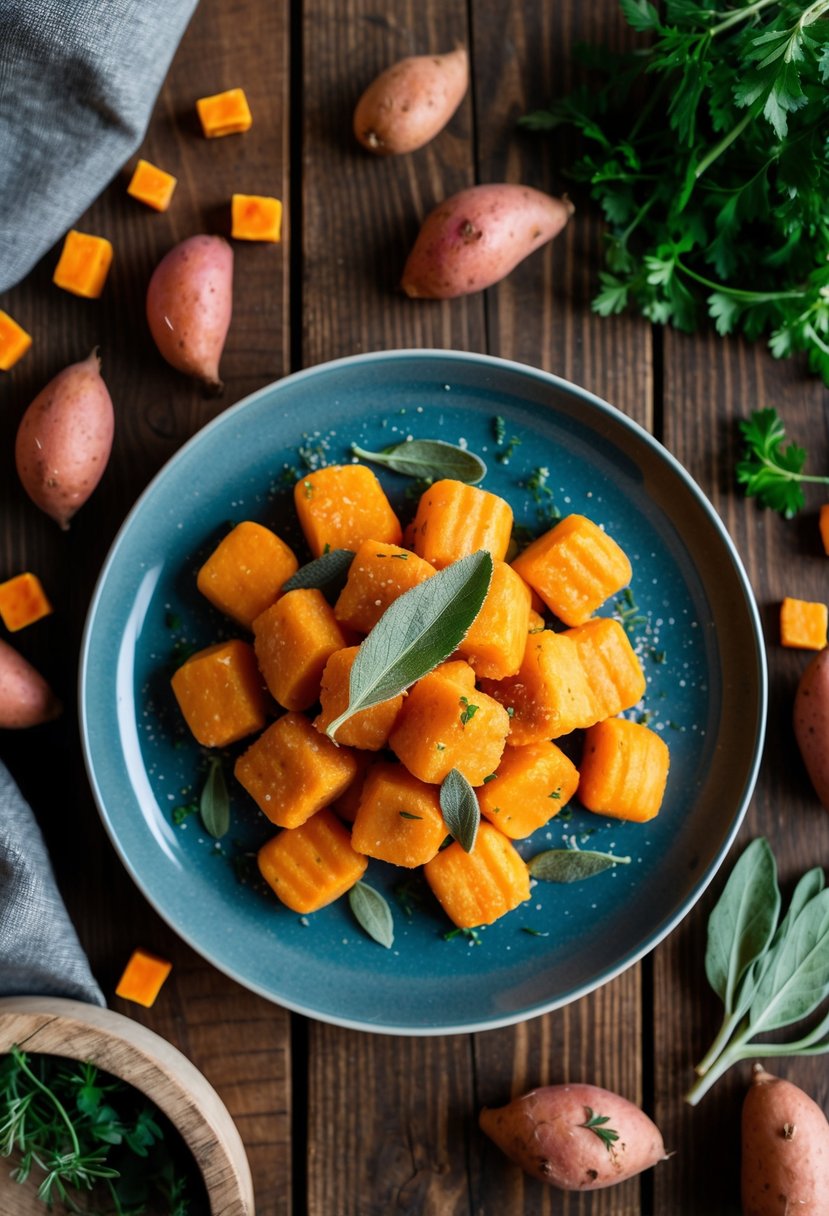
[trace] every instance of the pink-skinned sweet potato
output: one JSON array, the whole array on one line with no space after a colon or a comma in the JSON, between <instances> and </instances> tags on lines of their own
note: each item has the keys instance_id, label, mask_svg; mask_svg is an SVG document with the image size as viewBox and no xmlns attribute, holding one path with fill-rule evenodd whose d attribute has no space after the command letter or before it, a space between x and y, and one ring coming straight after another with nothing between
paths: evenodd
<instances>
[{"instance_id":1,"label":"pink-skinned sweet potato","mask_svg":"<svg viewBox=\"0 0 829 1216\"><path fill-rule=\"evenodd\" d=\"M501 280L524 258L556 236L566 224L574 209L569 200L552 197L530 187L510 184L487 184L470 187L439 204L425 219L404 268L400 286L412 298L446 299L480 291Z\"/></svg>"},{"instance_id":2,"label":"pink-skinned sweet potato","mask_svg":"<svg viewBox=\"0 0 829 1216\"><path fill-rule=\"evenodd\" d=\"M441 131L458 108L468 87L468 54L460 47L443 55L423 55L406 57L383 71L367 88L360 98L355 109L353 124L355 136L364 147L379 155L408 153L422 147Z\"/></svg>"},{"instance_id":3,"label":"pink-skinned sweet potato","mask_svg":"<svg viewBox=\"0 0 829 1216\"><path fill-rule=\"evenodd\" d=\"M61 705L49 685L30 663L14 648L0 639L0 729L24 729L52 720L61 713Z\"/></svg>"},{"instance_id":4,"label":"pink-skinned sweet potato","mask_svg":"<svg viewBox=\"0 0 829 1216\"><path fill-rule=\"evenodd\" d=\"M195 235L174 246L156 266L147 289L146 312L150 331L161 354L173 367L202 381L213 391L220 391L219 364L231 319L232 305L233 252L227 241L217 236Z\"/></svg>"},{"instance_id":5,"label":"pink-skinned sweet potato","mask_svg":"<svg viewBox=\"0 0 829 1216\"><path fill-rule=\"evenodd\" d=\"M667 1158L660 1132L650 1119L634 1104L614 1093L589 1084L562 1084L537 1088L498 1109L483 1108L479 1118L480 1126L510 1159L535 1178L566 1191L597 1190L629 1178Z\"/></svg>"},{"instance_id":6,"label":"pink-skinned sweet potato","mask_svg":"<svg viewBox=\"0 0 829 1216\"><path fill-rule=\"evenodd\" d=\"M802 673L795 696L794 709L794 731L804 763L820 802L829 811L829 648L825 648L814 656Z\"/></svg>"},{"instance_id":7,"label":"pink-skinned sweet potato","mask_svg":"<svg viewBox=\"0 0 829 1216\"><path fill-rule=\"evenodd\" d=\"M792 1083L773 1076L756 1063L754 1067L752 1082L743 1103L742 1126L741 1188L743 1216L825 1216L829 1209L829 1125L822 1109L802 1090Z\"/></svg>"}]
</instances>

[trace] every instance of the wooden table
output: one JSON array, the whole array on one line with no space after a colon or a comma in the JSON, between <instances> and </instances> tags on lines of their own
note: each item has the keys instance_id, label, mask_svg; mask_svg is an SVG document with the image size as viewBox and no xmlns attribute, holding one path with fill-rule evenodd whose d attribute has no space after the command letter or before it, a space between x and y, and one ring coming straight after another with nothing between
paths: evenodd
<instances>
[{"instance_id":1,"label":"wooden table","mask_svg":"<svg viewBox=\"0 0 829 1216\"><path fill-rule=\"evenodd\" d=\"M158 101L141 154L179 177L174 206L161 216L128 199L120 174L77 226L112 238L118 255L102 301L83 302L51 286L56 250L0 302L36 338L33 350L0 385L0 579L30 568L41 575L57 608L53 616L15 637L15 644L46 674L67 704L62 720L45 728L1 736L0 752L33 805L49 841L60 885L98 978L112 1004L178 1044L214 1084L234 1115L249 1151L260 1216L499 1216L550 1213L598 1216L720 1216L738 1211L739 1106L750 1067L735 1070L693 1111L680 1098L718 1022L718 1007L702 976L706 917L719 882L657 951L600 990L561 1011L512 1028L440 1038L404 1039L354 1032L296 1017L239 987L192 952L150 909L121 866L101 827L85 777L73 702L80 636L92 586L111 539L142 487L186 439L231 403L294 369L363 350L426 346L486 351L552 370L595 392L652 430L689 470L715 504L747 566L762 612L772 670L768 747L741 841L765 832L773 842L786 889L802 870L829 857L829 820L810 791L789 727L792 693L806 656L778 645L777 610L783 594L826 601L827 566L817 540L816 503L792 524L759 509L735 491L736 421L754 408L775 405L818 469L829 467L827 391L797 363L776 363L763 346L653 329L639 318L599 319L589 308L600 264L601 224L585 204L562 236L487 293L447 303L411 302L394 289L419 220L435 201L475 181L518 180L558 193L568 186L543 139L515 131L516 117L572 85L572 44L590 36L618 44L625 35L614 1L389 0L383 7L356 0L201 0ZM548 1191L508 1164L477 1130L477 1111L536 1084L588 1079L645 1105L677 1155L647 1175L590 1197ZM160 361L142 316L144 291L152 266L173 242L197 231L225 231L232 191L279 195L287 206L282 246L236 245L235 314L223 363L226 393L211 400ZM48 378L99 343L118 419L115 447L104 481L65 535L36 511L17 486L12 457L15 429L27 402ZM351 141L350 114L361 89L384 66L405 54L450 48L458 39L471 47L473 88L449 128L430 146L404 159L373 160ZM174 971L155 1007L147 1012L114 999L113 986L131 948L139 941L174 960ZM208 142L199 135L193 106L197 96L244 85L256 121L248 135ZM829 1098L829 1066L820 1058L780 1066L825 1104Z\"/></svg>"}]
</instances>

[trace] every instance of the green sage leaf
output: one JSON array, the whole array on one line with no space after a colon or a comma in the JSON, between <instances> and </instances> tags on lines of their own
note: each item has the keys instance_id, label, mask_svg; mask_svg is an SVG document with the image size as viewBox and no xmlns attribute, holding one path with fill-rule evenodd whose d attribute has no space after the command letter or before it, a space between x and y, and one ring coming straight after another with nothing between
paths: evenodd
<instances>
[{"instance_id":1,"label":"green sage leaf","mask_svg":"<svg viewBox=\"0 0 829 1216\"><path fill-rule=\"evenodd\" d=\"M353 551L346 549L334 549L301 566L281 587L283 593L294 590L311 588L324 589L346 576L355 556Z\"/></svg>"},{"instance_id":2,"label":"green sage leaf","mask_svg":"<svg viewBox=\"0 0 829 1216\"><path fill-rule=\"evenodd\" d=\"M471 853L475 845L480 819L480 809L475 791L465 776L458 769L454 768L445 777L440 788L440 805L444 820L450 833L467 853Z\"/></svg>"},{"instance_id":3,"label":"green sage leaf","mask_svg":"<svg viewBox=\"0 0 829 1216\"><path fill-rule=\"evenodd\" d=\"M412 439L389 446L378 452L371 452L352 444L352 452L360 458L389 468L401 474L430 481L448 478L474 485L485 476L487 469L483 460L471 451L441 440Z\"/></svg>"},{"instance_id":4,"label":"green sage leaf","mask_svg":"<svg viewBox=\"0 0 829 1216\"><path fill-rule=\"evenodd\" d=\"M775 931L780 908L780 892L777 884L775 859L765 838L758 838L746 847L734 867L720 897L709 918L705 965L706 974L710 984L723 1001L727 1013L733 1012L739 987L752 965L767 949Z\"/></svg>"},{"instance_id":5,"label":"green sage leaf","mask_svg":"<svg viewBox=\"0 0 829 1216\"><path fill-rule=\"evenodd\" d=\"M589 878L617 865L630 865L631 858L595 851L570 848L563 849L551 849L535 855L527 864L531 876L537 880L560 883L570 883Z\"/></svg>"},{"instance_id":6,"label":"green sage leaf","mask_svg":"<svg viewBox=\"0 0 829 1216\"><path fill-rule=\"evenodd\" d=\"M758 984L748 1015L753 1036L759 1033L781 1028L808 1016L829 994L829 891L823 889L804 905L784 937L778 940Z\"/></svg>"},{"instance_id":7,"label":"green sage leaf","mask_svg":"<svg viewBox=\"0 0 829 1216\"><path fill-rule=\"evenodd\" d=\"M356 713L401 693L454 652L478 614L488 590L493 568L491 555L484 549L453 563L401 596L391 604L361 644L350 673L348 707L327 726L327 735L334 740L338 728Z\"/></svg>"},{"instance_id":8,"label":"green sage leaf","mask_svg":"<svg viewBox=\"0 0 829 1216\"><path fill-rule=\"evenodd\" d=\"M386 948L391 948L394 938L392 913L386 900L376 889L361 881L357 881L349 891L349 905L356 920L371 938Z\"/></svg>"},{"instance_id":9,"label":"green sage leaf","mask_svg":"<svg viewBox=\"0 0 829 1216\"><path fill-rule=\"evenodd\" d=\"M207 779L201 793L199 805L200 815L205 828L212 837L219 839L228 832L230 824L230 807L228 791L221 762L217 757L211 758Z\"/></svg>"}]
</instances>

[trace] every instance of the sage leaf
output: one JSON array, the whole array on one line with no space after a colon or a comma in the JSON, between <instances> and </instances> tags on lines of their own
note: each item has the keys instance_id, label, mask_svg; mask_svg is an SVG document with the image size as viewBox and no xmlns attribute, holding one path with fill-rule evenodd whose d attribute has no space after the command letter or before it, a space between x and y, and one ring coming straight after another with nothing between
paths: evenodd
<instances>
[{"instance_id":1,"label":"sage leaf","mask_svg":"<svg viewBox=\"0 0 829 1216\"><path fill-rule=\"evenodd\" d=\"M441 783L439 798L442 814L449 832L467 853L471 853L475 847L480 819L480 808L475 791L465 776L458 769L452 768Z\"/></svg>"},{"instance_id":2,"label":"sage leaf","mask_svg":"<svg viewBox=\"0 0 829 1216\"><path fill-rule=\"evenodd\" d=\"M528 863L529 873L533 878L544 881L560 883L570 883L589 878L617 865L630 865L631 858L595 851L570 848L547 850L534 856Z\"/></svg>"},{"instance_id":3,"label":"sage leaf","mask_svg":"<svg viewBox=\"0 0 829 1216\"><path fill-rule=\"evenodd\" d=\"M355 556L355 552L347 549L334 549L301 566L280 588L283 593L294 590L311 588L325 589L336 582L344 580Z\"/></svg>"},{"instance_id":4,"label":"sage leaf","mask_svg":"<svg viewBox=\"0 0 829 1216\"><path fill-rule=\"evenodd\" d=\"M786 934L789 928L809 901L825 887L825 876L821 868L817 867L803 874L793 893L787 911L776 932L771 946L774 946Z\"/></svg>"},{"instance_id":5,"label":"sage leaf","mask_svg":"<svg viewBox=\"0 0 829 1216\"><path fill-rule=\"evenodd\" d=\"M361 881L357 881L349 891L349 905L356 920L371 938L386 948L391 948L394 938L392 913L386 900L376 889Z\"/></svg>"},{"instance_id":6,"label":"sage leaf","mask_svg":"<svg viewBox=\"0 0 829 1216\"><path fill-rule=\"evenodd\" d=\"M488 590L493 568L491 555L484 549L451 564L395 600L360 645L350 673L348 705L344 711L328 725L326 733L332 740L341 725L358 712L400 694L454 652L478 614Z\"/></svg>"},{"instance_id":7,"label":"sage leaf","mask_svg":"<svg viewBox=\"0 0 829 1216\"><path fill-rule=\"evenodd\" d=\"M389 468L398 473L429 481L449 478L471 484L476 484L485 476L487 469L483 460L471 451L441 440L412 439L389 446L378 452L371 452L352 444L352 452L358 457Z\"/></svg>"},{"instance_id":8,"label":"sage leaf","mask_svg":"<svg viewBox=\"0 0 829 1216\"><path fill-rule=\"evenodd\" d=\"M210 761L208 775L200 796L199 809L201 818L205 828L212 837L219 839L228 832L230 824L230 806L228 792L221 761L214 756Z\"/></svg>"},{"instance_id":9,"label":"sage leaf","mask_svg":"<svg viewBox=\"0 0 829 1216\"><path fill-rule=\"evenodd\" d=\"M780 909L780 893L777 883L775 859L765 838L758 838L746 848L735 865L719 899L709 918L705 965L707 979L725 1005L726 1013L732 1013L741 981L757 958L767 949L774 933Z\"/></svg>"},{"instance_id":10,"label":"sage leaf","mask_svg":"<svg viewBox=\"0 0 829 1216\"><path fill-rule=\"evenodd\" d=\"M772 956L759 981L748 1015L752 1035L780 1028L808 1016L829 993L829 891L822 890L804 905L785 936L778 939Z\"/></svg>"}]
</instances>

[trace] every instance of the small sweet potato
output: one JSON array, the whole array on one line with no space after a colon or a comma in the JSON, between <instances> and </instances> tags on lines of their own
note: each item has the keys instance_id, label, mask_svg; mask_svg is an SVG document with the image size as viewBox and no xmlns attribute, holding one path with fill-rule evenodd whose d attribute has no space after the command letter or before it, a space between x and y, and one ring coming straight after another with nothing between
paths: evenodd
<instances>
[{"instance_id":1,"label":"small sweet potato","mask_svg":"<svg viewBox=\"0 0 829 1216\"><path fill-rule=\"evenodd\" d=\"M554 198L527 186L510 184L483 184L466 189L439 204L425 219L404 268L400 286L412 298L447 299L483 290L505 277L524 258L556 236L566 224L574 209L569 200Z\"/></svg>"},{"instance_id":2,"label":"small sweet potato","mask_svg":"<svg viewBox=\"0 0 829 1216\"><path fill-rule=\"evenodd\" d=\"M829 1210L829 1125L822 1109L802 1090L792 1083L773 1076L756 1063L751 1085L744 1100L742 1115L741 1187L743 1216L824 1216Z\"/></svg>"},{"instance_id":3,"label":"small sweet potato","mask_svg":"<svg viewBox=\"0 0 829 1216\"><path fill-rule=\"evenodd\" d=\"M464 47L445 54L412 56L403 59L382 72L367 88L357 103L353 119L354 135L364 147L379 155L408 153L422 147L441 131L458 108L468 87L468 56Z\"/></svg>"},{"instance_id":4,"label":"small sweet potato","mask_svg":"<svg viewBox=\"0 0 829 1216\"><path fill-rule=\"evenodd\" d=\"M535 1089L498 1109L482 1109L479 1120L481 1128L516 1164L541 1181L567 1191L596 1190L629 1178L667 1158L660 1132L649 1118L634 1104L614 1093L589 1084L562 1084Z\"/></svg>"},{"instance_id":5,"label":"small sweet potato","mask_svg":"<svg viewBox=\"0 0 829 1216\"><path fill-rule=\"evenodd\" d=\"M0 729L19 729L31 727L52 720L61 713L61 705L45 680L19 652L7 643L0 639Z\"/></svg>"},{"instance_id":6,"label":"small sweet potato","mask_svg":"<svg viewBox=\"0 0 829 1216\"><path fill-rule=\"evenodd\" d=\"M146 314L151 334L163 358L175 368L204 382L213 391L220 391L219 364L231 318L232 306L233 252L227 241L217 236L195 235L174 246L157 265L149 282L146 301Z\"/></svg>"},{"instance_id":7,"label":"small sweet potato","mask_svg":"<svg viewBox=\"0 0 829 1216\"><path fill-rule=\"evenodd\" d=\"M825 648L814 656L802 673L795 696L794 709L794 731L803 760L818 797L825 808L829 811L829 648Z\"/></svg>"}]
</instances>

